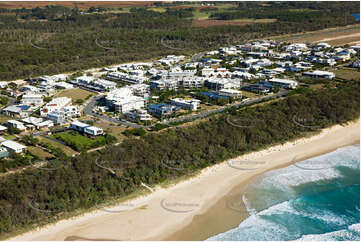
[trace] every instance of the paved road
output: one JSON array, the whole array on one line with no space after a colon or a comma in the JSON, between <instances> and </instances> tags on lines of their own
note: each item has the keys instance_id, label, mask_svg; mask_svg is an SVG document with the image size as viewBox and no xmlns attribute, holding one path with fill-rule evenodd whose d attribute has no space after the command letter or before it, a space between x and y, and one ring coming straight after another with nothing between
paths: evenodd
<instances>
[{"instance_id":1,"label":"paved road","mask_svg":"<svg viewBox=\"0 0 361 242\"><path fill-rule=\"evenodd\" d=\"M102 116L98 114L93 112L93 109L96 104L98 100L102 99L104 96L105 95L101 95L99 96L93 97L91 101L84 107L83 112L87 115L96 117L102 120L118 124L122 124L128 127L137 128L148 128L151 126L146 126L140 125L126 121L127 120L121 120L107 116Z\"/></svg>"},{"instance_id":2,"label":"paved road","mask_svg":"<svg viewBox=\"0 0 361 242\"><path fill-rule=\"evenodd\" d=\"M228 108L234 107L238 108L244 105L250 105L269 98L276 98L284 96L290 91L281 89L279 93L265 96L255 99L235 104L225 106L217 109L211 110L197 114L193 115L185 116L162 122L164 124L168 124L172 122L181 122L189 120L198 119L204 118L211 114L220 113L224 112ZM137 128L150 128L155 125L147 126L141 125L129 122L125 120L121 120L113 118L106 116L101 116L97 114L92 111L95 105L98 100L105 96L96 96L84 107L83 112L88 115L96 117L105 121L112 122L118 124L122 124L128 127Z\"/></svg>"},{"instance_id":3,"label":"paved road","mask_svg":"<svg viewBox=\"0 0 361 242\"><path fill-rule=\"evenodd\" d=\"M192 62L199 62L200 60L206 52L201 52L203 53L198 53L192 56L191 61Z\"/></svg>"},{"instance_id":4,"label":"paved road","mask_svg":"<svg viewBox=\"0 0 361 242\"><path fill-rule=\"evenodd\" d=\"M234 107L238 108L245 105L250 105L269 98L276 98L281 97L287 95L289 91L287 90L281 89L279 93L260 97L260 98L255 99L246 101L242 101L241 103L234 104L225 106L217 109L211 110L197 114L188 116L185 116L170 120L164 122L162 123L167 124L171 122L180 122L188 120L203 118L204 118L211 114L220 113L224 112L225 110L229 108Z\"/></svg>"}]
</instances>

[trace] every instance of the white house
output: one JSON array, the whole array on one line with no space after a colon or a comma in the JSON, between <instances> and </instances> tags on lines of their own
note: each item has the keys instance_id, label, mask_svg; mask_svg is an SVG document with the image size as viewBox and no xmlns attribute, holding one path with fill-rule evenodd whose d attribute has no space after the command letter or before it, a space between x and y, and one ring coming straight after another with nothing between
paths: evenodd
<instances>
[{"instance_id":1,"label":"white house","mask_svg":"<svg viewBox=\"0 0 361 242\"><path fill-rule=\"evenodd\" d=\"M322 78L333 79L335 76L335 74L331 72L326 71L322 71L316 70L317 71L309 72L303 72L302 75L303 76L314 78Z\"/></svg>"},{"instance_id":2,"label":"white house","mask_svg":"<svg viewBox=\"0 0 361 242\"><path fill-rule=\"evenodd\" d=\"M23 125L25 124L16 120L8 120L6 124L8 127L12 127L20 130L21 131L25 131L26 129L25 125Z\"/></svg>"},{"instance_id":3,"label":"white house","mask_svg":"<svg viewBox=\"0 0 361 242\"><path fill-rule=\"evenodd\" d=\"M9 152L17 153L21 153L25 151L26 148L27 147L16 142L11 140L8 140L3 142L2 141L1 145L6 148Z\"/></svg>"},{"instance_id":4,"label":"white house","mask_svg":"<svg viewBox=\"0 0 361 242\"><path fill-rule=\"evenodd\" d=\"M283 88L293 89L297 87L298 83L297 82L293 80L281 79L275 78L273 78L269 80L269 82Z\"/></svg>"},{"instance_id":5,"label":"white house","mask_svg":"<svg viewBox=\"0 0 361 242\"><path fill-rule=\"evenodd\" d=\"M85 127L84 132L85 133L90 135L95 136L103 135L103 129L98 127L92 126L87 126L89 127Z\"/></svg>"}]
</instances>

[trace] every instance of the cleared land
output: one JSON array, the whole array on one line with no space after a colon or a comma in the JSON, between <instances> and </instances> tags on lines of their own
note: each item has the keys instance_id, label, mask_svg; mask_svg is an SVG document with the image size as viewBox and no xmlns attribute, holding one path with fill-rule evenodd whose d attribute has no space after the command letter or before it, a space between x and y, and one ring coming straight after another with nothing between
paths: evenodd
<instances>
[{"instance_id":1,"label":"cleared land","mask_svg":"<svg viewBox=\"0 0 361 242\"><path fill-rule=\"evenodd\" d=\"M93 95L95 94L91 92L83 89L77 88L73 88L75 89L70 89L61 91L55 95L57 96L55 97L67 97L72 98L73 103L74 102L78 99L86 100L86 99L89 95Z\"/></svg>"},{"instance_id":2,"label":"cleared land","mask_svg":"<svg viewBox=\"0 0 361 242\"><path fill-rule=\"evenodd\" d=\"M215 26L228 25L239 26L243 26L248 24L252 24L253 22L234 21L225 20L221 20L203 19L196 19L198 20L193 20L192 25L196 27L208 27Z\"/></svg>"},{"instance_id":3,"label":"cleared land","mask_svg":"<svg viewBox=\"0 0 361 242\"><path fill-rule=\"evenodd\" d=\"M56 148L58 147L59 148L63 150L68 156L72 156L76 154L78 154L79 153L75 151L69 147L61 144L52 140L39 136L37 138L42 141L42 142L47 143Z\"/></svg>"},{"instance_id":4,"label":"cleared land","mask_svg":"<svg viewBox=\"0 0 361 242\"><path fill-rule=\"evenodd\" d=\"M59 5L69 7L76 7L76 6L80 9L87 9L90 7L97 7L116 8L131 7L145 5L152 5L154 1L88 1L84 2L64 1L51 1L53 2L45 1L34 1L30 2L26 1L22 2L23 1L16 2L18 1L11 1L7 2L0 2L0 8L8 8L12 9L21 8L32 8L39 7L43 8L47 5Z\"/></svg>"},{"instance_id":5,"label":"cleared land","mask_svg":"<svg viewBox=\"0 0 361 242\"><path fill-rule=\"evenodd\" d=\"M360 25L358 24L344 27L336 28L325 29L323 30L298 34L287 35L277 36L271 38L279 41L300 42L311 42L313 43L318 42L325 41L333 45L340 45L358 41L360 40Z\"/></svg>"},{"instance_id":6,"label":"cleared land","mask_svg":"<svg viewBox=\"0 0 361 242\"><path fill-rule=\"evenodd\" d=\"M51 154L38 147L30 146L28 146L27 149L34 155L38 157L40 158L38 159L45 160L49 158L51 158L55 157Z\"/></svg>"},{"instance_id":7,"label":"cleared land","mask_svg":"<svg viewBox=\"0 0 361 242\"><path fill-rule=\"evenodd\" d=\"M337 77L347 80L359 80L360 82L360 73L358 69L354 68L340 68L334 71Z\"/></svg>"}]
</instances>

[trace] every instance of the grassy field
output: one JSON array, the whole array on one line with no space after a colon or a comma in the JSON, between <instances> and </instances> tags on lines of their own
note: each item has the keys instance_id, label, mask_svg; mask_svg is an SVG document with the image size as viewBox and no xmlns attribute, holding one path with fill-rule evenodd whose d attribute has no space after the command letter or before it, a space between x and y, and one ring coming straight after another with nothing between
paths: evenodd
<instances>
[{"instance_id":1,"label":"grassy field","mask_svg":"<svg viewBox=\"0 0 361 242\"><path fill-rule=\"evenodd\" d=\"M165 8L157 7L159 8L151 7L153 8L148 8L148 10L149 10L162 13L167 11L166 10Z\"/></svg>"},{"instance_id":2,"label":"grassy field","mask_svg":"<svg viewBox=\"0 0 361 242\"><path fill-rule=\"evenodd\" d=\"M73 103L74 102L78 99L86 100L86 99L89 95L93 95L95 94L89 91L78 88L73 88L75 89L70 89L61 91L54 96L59 97L67 97L72 98Z\"/></svg>"},{"instance_id":3,"label":"grassy field","mask_svg":"<svg viewBox=\"0 0 361 242\"><path fill-rule=\"evenodd\" d=\"M338 77L347 80L352 80L352 79L360 81L360 72L355 68L340 68L335 71L336 77Z\"/></svg>"},{"instance_id":4,"label":"grassy field","mask_svg":"<svg viewBox=\"0 0 361 242\"><path fill-rule=\"evenodd\" d=\"M75 151L69 147L61 144L52 140L50 140L46 138L40 136L36 137L41 141L45 143L47 143L56 148L60 148L62 150L67 154L65 155L72 156L78 153L78 152Z\"/></svg>"},{"instance_id":5,"label":"grassy field","mask_svg":"<svg viewBox=\"0 0 361 242\"><path fill-rule=\"evenodd\" d=\"M27 149L34 155L38 157L42 160L45 160L49 158L53 158L54 156L51 154L38 147L30 146L28 146Z\"/></svg>"},{"instance_id":6,"label":"grassy field","mask_svg":"<svg viewBox=\"0 0 361 242\"><path fill-rule=\"evenodd\" d=\"M80 134L75 131L68 131L59 133L53 135L53 137L62 141L65 142L65 143L78 151L83 151L81 150L85 149L93 148L101 146L106 143L105 142L105 137L103 136L97 137L96 139L92 139L87 137Z\"/></svg>"}]
</instances>

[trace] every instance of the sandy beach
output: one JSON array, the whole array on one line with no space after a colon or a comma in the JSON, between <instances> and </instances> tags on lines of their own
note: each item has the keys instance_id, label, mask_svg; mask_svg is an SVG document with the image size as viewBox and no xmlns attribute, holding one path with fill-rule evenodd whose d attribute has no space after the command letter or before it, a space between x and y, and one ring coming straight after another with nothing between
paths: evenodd
<instances>
[{"instance_id":1,"label":"sandy beach","mask_svg":"<svg viewBox=\"0 0 361 242\"><path fill-rule=\"evenodd\" d=\"M197 176L165 189L160 187L152 188L153 192L149 195L125 202L116 206L97 210L72 219L63 220L51 225L24 234L10 239L12 240L136 240L200 240L229 229L238 225L241 218L248 215L227 210L224 205L224 198L233 190L249 182L252 178L269 170L292 164L296 160L302 160L332 151L340 147L358 143L360 139L360 124L359 120L344 126L338 125L325 129L318 135L300 139L257 152L250 153L205 169Z\"/></svg>"}]
</instances>

